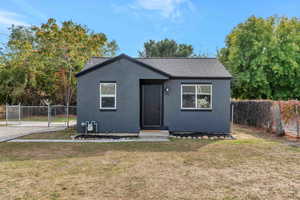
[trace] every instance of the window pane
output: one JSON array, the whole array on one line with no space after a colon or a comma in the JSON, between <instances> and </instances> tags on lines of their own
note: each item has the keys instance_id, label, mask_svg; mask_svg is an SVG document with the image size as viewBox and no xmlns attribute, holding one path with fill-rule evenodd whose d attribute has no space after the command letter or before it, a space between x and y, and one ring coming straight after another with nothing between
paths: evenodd
<instances>
[{"instance_id":1,"label":"window pane","mask_svg":"<svg viewBox=\"0 0 300 200\"><path fill-rule=\"evenodd\" d=\"M115 83L101 83L101 95L114 95L115 93Z\"/></svg>"},{"instance_id":2,"label":"window pane","mask_svg":"<svg viewBox=\"0 0 300 200\"><path fill-rule=\"evenodd\" d=\"M195 94L195 86L191 86L183 85L182 88L182 92L188 94Z\"/></svg>"},{"instance_id":3,"label":"window pane","mask_svg":"<svg viewBox=\"0 0 300 200\"><path fill-rule=\"evenodd\" d=\"M197 95L197 108L210 108L211 98L211 96L209 95Z\"/></svg>"},{"instance_id":4,"label":"window pane","mask_svg":"<svg viewBox=\"0 0 300 200\"><path fill-rule=\"evenodd\" d=\"M195 95L185 94L182 96L182 107L185 108L194 108L196 107L195 102Z\"/></svg>"},{"instance_id":5,"label":"window pane","mask_svg":"<svg viewBox=\"0 0 300 200\"><path fill-rule=\"evenodd\" d=\"M209 85L198 85L197 90L198 93L203 93L210 94L211 92L211 86Z\"/></svg>"},{"instance_id":6,"label":"window pane","mask_svg":"<svg viewBox=\"0 0 300 200\"><path fill-rule=\"evenodd\" d=\"M101 107L104 108L114 108L115 106L115 97L102 97L101 102Z\"/></svg>"}]
</instances>

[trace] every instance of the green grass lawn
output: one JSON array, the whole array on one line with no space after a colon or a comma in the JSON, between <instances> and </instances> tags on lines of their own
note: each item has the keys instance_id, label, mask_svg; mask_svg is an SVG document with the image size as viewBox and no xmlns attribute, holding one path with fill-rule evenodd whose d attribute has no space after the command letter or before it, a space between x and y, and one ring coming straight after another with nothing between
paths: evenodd
<instances>
[{"instance_id":1,"label":"green grass lawn","mask_svg":"<svg viewBox=\"0 0 300 200\"><path fill-rule=\"evenodd\" d=\"M0 143L0 199L36 199L40 200L53 199L106 199L111 200L124 199L128 200L135 199L160 199L197 200L202 199L215 200L238 200L243 199L247 200L268 199L276 200L289 199L300 199L300 148L286 145L285 141L259 131L235 126L234 135L239 139L235 140L186 140L174 139L169 142L153 143L31 143ZM55 133L61 136L71 134L73 130L69 130L65 133Z\"/></svg>"},{"instance_id":2,"label":"green grass lawn","mask_svg":"<svg viewBox=\"0 0 300 200\"><path fill-rule=\"evenodd\" d=\"M71 139L71 136L73 136L77 134L75 128L71 128L64 130L60 131L45 133L36 133L29 135L24 136L22 137L17 138L19 139Z\"/></svg>"},{"instance_id":3,"label":"green grass lawn","mask_svg":"<svg viewBox=\"0 0 300 200\"><path fill-rule=\"evenodd\" d=\"M48 117L46 116L30 116L32 117L22 118L21 121L48 121ZM57 117L52 117L51 120L51 122L63 122L67 121L67 117L65 116L55 116ZM70 121L75 120L76 120L76 116L70 116L69 119Z\"/></svg>"}]
</instances>

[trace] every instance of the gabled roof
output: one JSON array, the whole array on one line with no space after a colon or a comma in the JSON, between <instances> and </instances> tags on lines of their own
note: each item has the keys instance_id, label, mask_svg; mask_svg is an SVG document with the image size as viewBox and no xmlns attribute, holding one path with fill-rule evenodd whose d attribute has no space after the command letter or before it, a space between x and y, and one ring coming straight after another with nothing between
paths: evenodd
<instances>
[{"instance_id":1,"label":"gabled roof","mask_svg":"<svg viewBox=\"0 0 300 200\"><path fill-rule=\"evenodd\" d=\"M82 71L76 74L77 77L113 62L119 59L124 58L155 71L169 77L176 78L231 78L230 74L220 62L215 58L132 58L124 54L111 58L109 57L94 57L89 60Z\"/></svg>"}]
</instances>

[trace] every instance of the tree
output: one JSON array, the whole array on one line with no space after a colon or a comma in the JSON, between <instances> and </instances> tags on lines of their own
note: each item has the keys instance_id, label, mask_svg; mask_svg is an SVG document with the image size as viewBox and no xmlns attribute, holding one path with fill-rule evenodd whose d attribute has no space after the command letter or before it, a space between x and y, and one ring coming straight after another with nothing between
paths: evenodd
<instances>
[{"instance_id":1,"label":"tree","mask_svg":"<svg viewBox=\"0 0 300 200\"><path fill-rule=\"evenodd\" d=\"M253 16L244 22L235 27L227 37L225 47L218 52L219 60L227 67L234 77L233 84L233 97L247 99L257 99L261 98L266 99L281 99L300 98L300 22L297 18L275 17L270 17L266 19Z\"/></svg>"},{"instance_id":2,"label":"tree","mask_svg":"<svg viewBox=\"0 0 300 200\"><path fill-rule=\"evenodd\" d=\"M39 26L24 27L20 26L12 26L10 37L5 50L1 57L4 61L3 68L0 67L0 86L6 88L0 88L0 101L14 103L20 102L28 104L40 104L42 100L47 99L56 104L65 104L70 102L75 103L74 95L76 88L76 82L74 75L81 70L88 59L93 56L113 56L118 48L116 41L108 41L106 34L90 32L87 27L75 23L71 21L66 21L59 25L55 19L49 19L46 23Z\"/></svg>"},{"instance_id":3,"label":"tree","mask_svg":"<svg viewBox=\"0 0 300 200\"><path fill-rule=\"evenodd\" d=\"M144 47L143 51L139 51L138 53L140 57L189 57L193 55L193 49L192 45L182 44L177 44L177 42L173 40L165 39L160 41L150 40L144 43Z\"/></svg>"},{"instance_id":4,"label":"tree","mask_svg":"<svg viewBox=\"0 0 300 200\"><path fill-rule=\"evenodd\" d=\"M36 71L35 66L30 63L29 60L36 60L32 56L33 47L34 43L34 37L32 32L30 29L23 27L19 27L11 26L11 33L9 37L9 41L2 51L1 58L2 62L2 66L0 70L0 95L2 103L11 102L18 103L23 97L25 101L29 98L35 99L35 91L28 89L37 86L35 76Z\"/></svg>"},{"instance_id":5,"label":"tree","mask_svg":"<svg viewBox=\"0 0 300 200\"><path fill-rule=\"evenodd\" d=\"M63 22L60 28L54 19L49 19L48 22L40 27L33 27L40 47L40 52L44 59L45 66L50 65L50 69L55 69L54 74L55 79L54 82L55 87L52 91L58 94L56 97L63 97L63 99L56 99L56 101L64 102L66 105L70 100L74 96L76 81L74 74L80 71L87 60L92 56L110 56L114 55L117 48L115 41L109 42L105 34L101 33L89 33L89 30L84 26L76 24L71 21L67 21Z\"/></svg>"}]
</instances>

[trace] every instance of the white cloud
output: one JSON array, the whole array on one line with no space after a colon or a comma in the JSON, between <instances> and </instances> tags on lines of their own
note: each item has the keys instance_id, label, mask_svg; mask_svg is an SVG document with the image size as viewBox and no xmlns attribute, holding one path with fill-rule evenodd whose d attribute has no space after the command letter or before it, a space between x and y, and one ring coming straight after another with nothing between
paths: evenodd
<instances>
[{"instance_id":1,"label":"white cloud","mask_svg":"<svg viewBox=\"0 0 300 200\"><path fill-rule=\"evenodd\" d=\"M29 24L28 24L19 18L22 18L23 16L18 14L14 12L4 11L0 11L0 25L3 27L10 27L12 24L17 25L29 26Z\"/></svg>"},{"instance_id":2,"label":"white cloud","mask_svg":"<svg viewBox=\"0 0 300 200\"><path fill-rule=\"evenodd\" d=\"M130 7L137 9L143 9L147 10L158 11L163 17L168 18L177 18L181 16L182 14L182 6L187 6L190 10L192 6L192 2L189 0L136 0L134 4Z\"/></svg>"}]
</instances>

